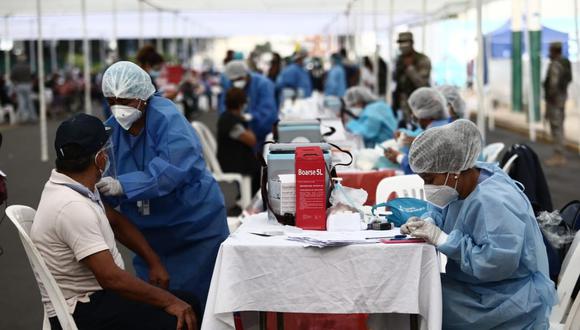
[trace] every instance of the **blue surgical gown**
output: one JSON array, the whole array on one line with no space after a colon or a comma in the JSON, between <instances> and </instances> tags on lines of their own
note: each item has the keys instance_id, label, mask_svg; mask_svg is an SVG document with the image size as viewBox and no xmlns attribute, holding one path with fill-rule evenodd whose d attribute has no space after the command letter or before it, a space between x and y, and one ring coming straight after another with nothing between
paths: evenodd
<instances>
[{"instance_id":1,"label":"blue surgical gown","mask_svg":"<svg viewBox=\"0 0 580 330\"><path fill-rule=\"evenodd\" d=\"M544 243L530 203L524 194L511 178L495 165L486 163L477 163L476 167L481 169L480 180L475 190L466 199L453 202L440 212L433 212L429 214L448 236L447 241L437 248L448 257L446 274L442 274L443 304L443 329L548 329L551 309L556 300L554 284L548 276L548 262Z\"/></svg>"},{"instance_id":2,"label":"blue surgical gown","mask_svg":"<svg viewBox=\"0 0 580 330\"><path fill-rule=\"evenodd\" d=\"M220 245L229 235L223 196L217 183L206 167L199 140L191 126L179 112L171 101L156 94L149 99L145 114L145 126L138 136L133 136L119 126L116 120L112 117L107 120L106 125L112 127L112 139L114 147L115 169L124 192L121 197L106 199L113 207L120 206L120 212L129 218L141 231L151 246L160 257L170 276L170 289L192 292L205 304L216 257ZM137 274L141 279L148 280L148 265L137 255L134 259L134 266ZM149 201L149 215L143 215L137 205Z\"/></svg>"},{"instance_id":3,"label":"blue surgical gown","mask_svg":"<svg viewBox=\"0 0 580 330\"><path fill-rule=\"evenodd\" d=\"M326 77L324 93L327 96L332 96L343 97L345 93L347 88L346 75L344 67L340 64L336 64L331 67Z\"/></svg>"},{"instance_id":4,"label":"blue surgical gown","mask_svg":"<svg viewBox=\"0 0 580 330\"><path fill-rule=\"evenodd\" d=\"M246 112L252 114L252 119L250 123L250 127L255 134L259 145L263 144L265 138L272 130L272 126L278 119L278 108L276 104L275 97L274 84L268 78L256 73L250 73L250 80L245 89L248 100ZM220 98L220 113L225 112L225 96ZM223 95L233 86L229 80L224 82L225 89Z\"/></svg>"},{"instance_id":5,"label":"blue surgical gown","mask_svg":"<svg viewBox=\"0 0 580 330\"><path fill-rule=\"evenodd\" d=\"M312 83L310 75L306 69L302 66L295 63L292 63L284 68L277 78L276 87L280 90L287 88L295 90L302 90L303 94L305 98L310 97L312 93Z\"/></svg>"},{"instance_id":6,"label":"blue surgical gown","mask_svg":"<svg viewBox=\"0 0 580 330\"><path fill-rule=\"evenodd\" d=\"M346 128L353 134L361 135L364 139L365 147L372 148L376 145L392 138L397 127L397 121L389 105L382 101L376 101L366 105L358 119L352 119L347 123Z\"/></svg>"}]
</instances>

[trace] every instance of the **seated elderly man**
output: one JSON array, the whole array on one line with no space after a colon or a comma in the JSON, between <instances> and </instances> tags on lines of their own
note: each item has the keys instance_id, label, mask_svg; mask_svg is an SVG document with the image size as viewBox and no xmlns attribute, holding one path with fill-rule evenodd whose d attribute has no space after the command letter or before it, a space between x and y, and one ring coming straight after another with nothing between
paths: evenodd
<instances>
[{"instance_id":1,"label":"seated elderly man","mask_svg":"<svg viewBox=\"0 0 580 330\"><path fill-rule=\"evenodd\" d=\"M395 134L397 139L402 139L404 147L400 150L396 150L391 148L385 151L385 157L394 163L400 164L406 175L414 173L409 166L407 153L415 137L424 131L434 127L442 126L449 123L449 116L447 102L443 95L434 88L428 87L423 87L414 91L409 98L408 103L412 111L412 117L414 124L419 127L414 131L404 129L399 131Z\"/></svg>"},{"instance_id":2,"label":"seated elderly man","mask_svg":"<svg viewBox=\"0 0 580 330\"><path fill-rule=\"evenodd\" d=\"M165 290L169 282L169 278L158 257L141 234L129 220L113 209L104 208L95 185L109 166L107 144L109 137L104 125L98 118L83 114L79 114L61 124L56 132L55 147L57 155L56 166L45 186L31 230L31 237L64 295L74 319L79 329L149 329L153 330L196 329L201 318L200 312L194 313L192 306L199 305L191 295L184 293L171 293ZM159 288L141 280L124 270L124 264L116 245L115 238L146 260L149 266L150 283L159 283ZM43 301L53 330L61 327L47 295L43 293Z\"/></svg>"}]
</instances>

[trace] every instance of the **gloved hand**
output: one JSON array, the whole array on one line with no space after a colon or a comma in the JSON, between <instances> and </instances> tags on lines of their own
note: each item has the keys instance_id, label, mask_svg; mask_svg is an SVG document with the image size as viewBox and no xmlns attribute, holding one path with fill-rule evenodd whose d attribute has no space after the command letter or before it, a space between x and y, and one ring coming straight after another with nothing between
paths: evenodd
<instances>
[{"instance_id":1,"label":"gloved hand","mask_svg":"<svg viewBox=\"0 0 580 330\"><path fill-rule=\"evenodd\" d=\"M123 189L121 183L117 180L111 177L103 177L96 185L96 186L100 193L101 193L106 196L119 196L123 194Z\"/></svg>"},{"instance_id":2,"label":"gloved hand","mask_svg":"<svg viewBox=\"0 0 580 330\"><path fill-rule=\"evenodd\" d=\"M412 236L415 237L424 239L427 242L436 246L440 246L446 242L448 235L442 231L439 227L429 222L421 220L422 221L416 221L411 223L409 227Z\"/></svg>"},{"instance_id":3,"label":"gloved hand","mask_svg":"<svg viewBox=\"0 0 580 330\"><path fill-rule=\"evenodd\" d=\"M416 223L423 221L421 218L417 217L412 217L408 219L406 223L401 226L400 231L403 234L407 235L411 234L412 230L419 225Z\"/></svg>"}]
</instances>

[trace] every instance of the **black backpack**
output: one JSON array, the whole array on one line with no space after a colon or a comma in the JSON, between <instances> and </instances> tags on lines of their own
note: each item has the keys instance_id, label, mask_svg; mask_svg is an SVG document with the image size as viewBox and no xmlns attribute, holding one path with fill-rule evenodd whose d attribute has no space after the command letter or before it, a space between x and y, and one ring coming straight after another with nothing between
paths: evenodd
<instances>
[{"instance_id":1,"label":"black backpack","mask_svg":"<svg viewBox=\"0 0 580 330\"><path fill-rule=\"evenodd\" d=\"M560 214L563 220L566 224L568 228L574 232L580 230L580 200L573 200L567 204L560 210Z\"/></svg>"}]
</instances>

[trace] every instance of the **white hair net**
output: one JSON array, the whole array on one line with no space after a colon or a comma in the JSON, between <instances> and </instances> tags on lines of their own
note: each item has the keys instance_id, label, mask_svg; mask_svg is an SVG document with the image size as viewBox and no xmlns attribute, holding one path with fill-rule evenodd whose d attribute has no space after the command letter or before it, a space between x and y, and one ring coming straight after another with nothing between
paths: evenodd
<instances>
[{"instance_id":1,"label":"white hair net","mask_svg":"<svg viewBox=\"0 0 580 330\"><path fill-rule=\"evenodd\" d=\"M248 74L248 68L246 64L243 60L236 60L229 62L226 66L224 72L228 79L231 80L235 80L245 76Z\"/></svg>"},{"instance_id":2,"label":"white hair net","mask_svg":"<svg viewBox=\"0 0 580 330\"><path fill-rule=\"evenodd\" d=\"M413 92L408 99L408 103L414 115L419 119L428 119L439 120L448 118L447 102L441 93L430 87L421 87Z\"/></svg>"},{"instance_id":3,"label":"white hair net","mask_svg":"<svg viewBox=\"0 0 580 330\"><path fill-rule=\"evenodd\" d=\"M471 121L464 119L459 119L450 124L429 129L425 131L415 139L411 146L409 153L409 163L412 170L416 173L457 173L473 167L482 149L482 137L477 127Z\"/></svg>"},{"instance_id":4,"label":"white hair net","mask_svg":"<svg viewBox=\"0 0 580 330\"><path fill-rule=\"evenodd\" d=\"M351 107L361 102L367 104L376 101L377 97L373 94L369 88L360 86L356 86L348 89L345 94L344 101L347 107Z\"/></svg>"},{"instance_id":5,"label":"white hair net","mask_svg":"<svg viewBox=\"0 0 580 330\"><path fill-rule=\"evenodd\" d=\"M465 102L461 96L457 87L449 85L443 85L436 88L445 98L448 104L452 106L453 110L459 118L465 118L465 109L466 105Z\"/></svg>"},{"instance_id":6,"label":"white hair net","mask_svg":"<svg viewBox=\"0 0 580 330\"><path fill-rule=\"evenodd\" d=\"M105 72L102 79L102 91L105 97L113 97L131 99L135 99L148 100L155 92L155 88L149 75L144 70L134 63L126 61L119 61L110 66Z\"/></svg>"}]
</instances>

